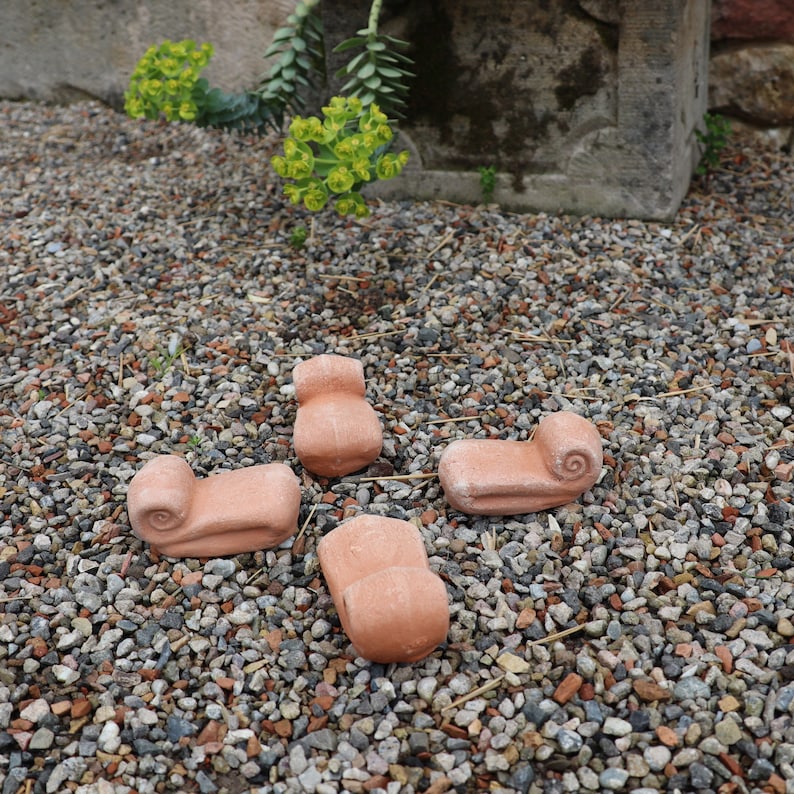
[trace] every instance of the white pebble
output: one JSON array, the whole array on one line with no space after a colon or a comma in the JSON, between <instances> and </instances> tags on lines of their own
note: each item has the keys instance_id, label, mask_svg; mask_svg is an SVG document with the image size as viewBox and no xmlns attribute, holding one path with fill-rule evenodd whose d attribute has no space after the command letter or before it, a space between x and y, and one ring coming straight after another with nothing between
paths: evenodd
<instances>
[{"instance_id":1,"label":"white pebble","mask_svg":"<svg viewBox=\"0 0 794 794\"><path fill-rule=\"evenodd\" d=\"M113 721L109 721L104 723L102 730L97 741L97 747L104 752L109 753L113 753L117 751L121 743L119 725Z\"/></svg>"},{"instance_id":2,"label":"white pebble","mask_svg":"<svg viewBox=\"0 0 794 794\"><path fill-rule=\"evenodd\" d=\"M631 723L626 720L610 716L606 718L603 724L603 732L608 735L621 737L626 736L632 732L632 728Z\"/></svg>"}]
</instances>

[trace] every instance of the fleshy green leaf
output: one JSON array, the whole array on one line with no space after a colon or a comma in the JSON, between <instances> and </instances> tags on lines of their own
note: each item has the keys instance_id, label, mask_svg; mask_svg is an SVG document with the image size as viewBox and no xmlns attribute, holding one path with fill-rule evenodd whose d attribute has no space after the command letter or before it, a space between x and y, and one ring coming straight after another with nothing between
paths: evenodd
<instances>
[{"instance_id":1,"label":"fleshy green leaf","mask_svg":"<svg viewBox=\"0 0 794 794\"><path fill-rule=\"evenodd\" d=\"M340 53L363 45L367 43L367 39L365 38L354 37L347 39L336 46L333 50L334 53Z\"/></svg>"},{"instance_id":2,"label":"fleshy green leaf","mask_svg":"<svg viewBox=\"0 0 794 794\"><path fill-rule=\"evenodd\" d=\"M337 75L339 77L353 73L368 57L366 52L362 52L356 56L345 66L338 70Z\"/></svg>"}]
</instances>

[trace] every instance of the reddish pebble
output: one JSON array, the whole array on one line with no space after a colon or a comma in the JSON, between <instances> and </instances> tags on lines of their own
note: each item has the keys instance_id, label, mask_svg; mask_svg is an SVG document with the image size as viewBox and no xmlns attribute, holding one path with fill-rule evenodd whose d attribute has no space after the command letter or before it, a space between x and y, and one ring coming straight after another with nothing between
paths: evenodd
<instances>
[{"instance_id":1,"label":"reddish pebble","mask_svg":"<svg viewBox=\"0 0 794 794\"><path fill-rule=\"evenodd\" d=\"M327 727L329 720L329 716L327 714L320 716L314 716L310 717L308 726L307 727L307 733L311 733Z\"/></svg>"},{"instance_id":2,"label":"reddish pebble","mask_svg":"<svg viewBox=\"0 0 794 794\"><path fill-rule=\"evenodd\" d=\"M716 646L714 650L715 655L719 658L722 663L723 669L726 674L730 674L733 669L733 657L729 649L725 645Z\"/></svg>"},{"instance_id":3,"label":"reddish pebble","mask_svg":"<svg viewBox=\"0 0 794 794\"><path fill-rule=\"evenodd\" d=\"M288 720L283 719L278 721L274 725L275 733L279 736L283 738L289 738L292 734L292 723Z\"/></svg>"},{"instance_id":4,"label":"reddish pebble","mask_svg":"<svg viewBox=\"0 0 794 794\"><path fill-rule=\"evenodd\" d=\"M663 744L669 747L674 747L678 745L679 741L678 737L674 730L666 726L659 726L656 730L656 735Z\"/></svg>"},{"instance_id":5,"label":"reddish pebble","mask_svg":"<svg viewBox=\"0 0 794 794\"><path fill-rule=\"evenodd\" d=\"M737 758L727 753L720 753L718 757L723 764L730 771L732 775L736 775L743 776L744 771L742 765Z\"/></svg>"},{"instance_id":6,"label":"reddish pebble","mask_svg":"<svg viewBox=\"0 0 794 794\"><path fill-rule=\"evenodd\" d=\"M794 462L789 463L781 463L776 466L774 470L775 477L782 482L791 482L794 477Z\"/></svg>"},{"instance_id":7,"label":"reddish pebble","mask_svg":"<svg viewBox=\"0 0 794 794\"><path fill-rule=\"evenodd\" d=\"M671 694L669 690L650 680L646 679L638 679L633 683L634 690L641 699L647 702L666 700L670 698Z\"/></svg>"},{"instance_id":8,"label":"reddish pebble","mask_svg":"<svg viewBox=\"0 0 794 794\"><path fill-rule=\"evenodd\" d=\"M222 738L221 733L221 729L225 727L219 722L211 719L201 730L196 740L197 747L217 742Z\"/></svg>"},{"instance_id":9,"label":"reddish pebble","mask_svg":"<svg viewBox=\"0 0 794 794\"><path fill-rule=\"evenodd\" d=\"M588 682L582 684L579 690L579 696L582 701L589 701L594 699L595 695L595 689L594 685Z\"/></svg>"},{"instance_id":10,"label":"reddish pebble","mask_svg":"<svg viewBox=\"0 0 794 794\"><path fill-rule=\"evenodd\" d=\"M578 691L585 680L581 676L575 673L569 673L557 687L553 695L553 699L561 705L567 703Z\"/></svg>"},{"instance_id":11,"label":"reddish pebble","mask_svg":"<svg viewBox=\"0 0 794 794\"><path fill-rule=\"evenodd\" d=\"M52 713L57 716L62 717L71 712L72 703L68 700L64 700L52 704L51 709Z\"/></svg>"},{"instance_id":12,"label":"reddish pebble","mask_svg":"<svg viewBox=\"0 0 794 794\"><path fill-rule=\"evenodd\" d=\"M86 716L92 712L93 706L91 702L87 699L79 699L72 702L70 712L72 718L77 719Z\"/></svg>"},{"instance_id":13,"label":"reddish pebble","mask_svg":"<svg viewBox=\"0 0 794 794\"><path fill-rule=\"evenodd\" d=\"M26 751L32 739L33 735L30 731L22 731L10 728L7 732L14 740L23 752Z\"/></svg>"},{"instance_id":14,"label":"reddish pebble","mask_svg":"<svg viewBox=\"0 0 794 794\"><path fill-rule=\"evenodd\" d=\"M246 753L248 758L252 758L258 756L262 750L262 746L256 736L250 736L247 741L246 749Z\"/></svg>"},{"instance_id":15,"label":"reddish pebble","mask_svg":"<svg viewBox=\"0 0 794 794\"><path fill-rule=\"evenodd\" d=\"M785 794L787 789L786 782L781 776L776 773L772 773L767 781L767 786L776 794Z\"/></svg>"},{"instance_id":16,"label":"reddish pebble","mask_svg":"<svg viewBox=\"0 0 794 794\"><path fill-rule=\"evenodd\" d=\"M531 608L523 608L519 614L516 621L516 629L522 630L528 627L536 620L537 614L535 610Z\"/></svg>"},{"instance_id":17,"label":"reddish pebble","mask_svg":"<svg viewBox=\"0 0 794 794\"><path fill-rule=\"evenodd\" d=\"M363 782L362 787L365 791L371 791L375 789L386 789L387 785L391 782L391 778L381 775L375 775Z\"/></svg>"},{"instance_id":18,"label":"reddish pebble","mask_svg":"<svg viewBox=\"0 0 794 794\"><path fill-rule=\"evenodd\" d=\"M319 708L325 711L329 710L333 705L334 701L334 697L327 695L318 695L312 700L312 704L316 704Z\"/></svg>"},{"instance_id":19,"label":"reddish pebble","mask_svg":"<svg viewBox=\"0 0 794 794\"><path fill-rule=\"evenodd\" d=\"M441 730L449 736L458 739L469 739L468 734L466 730L450 723L446 723L441 725Z\"/></svg>"}]
</instances>

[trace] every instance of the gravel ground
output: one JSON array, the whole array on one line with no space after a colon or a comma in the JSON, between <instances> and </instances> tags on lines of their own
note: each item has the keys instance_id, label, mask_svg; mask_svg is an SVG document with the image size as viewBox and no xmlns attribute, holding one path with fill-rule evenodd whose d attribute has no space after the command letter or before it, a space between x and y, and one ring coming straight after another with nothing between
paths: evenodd
<instances>
[{"instance_id":1,"label":"gravel ground","mask_svg":"<svg viewBox=\"0 0 794 794\"><path fill-rule=\"evenodd\" d=\"M434 792L794 792L794 416L794 259L794 163L772 151L733 144L711 181L695 183L674 223L503 214L497 208L381 203L365 223L308 215L283 204L266 161L275 143L185 127L136 123L94 103L58 108L0 102L0 782L2 792ZM370 476L433 472L446 443L464 437L527 439L540 418L559 409L574 410L598 425L606 462L600 480L578 503L539 514L493 519L468 517L449 509L435 479L326 480L304 473L289 443L296 407L290 373L298 361L323 351L355 356L364 362L369 398L383 420L385 447ZM430 559L448 587L452 620L447 644L420 663L385 666L356 659L331 603L314 551L322 534L361 510L406 519L420 527ZM219 559L167 559L131 535L125 512L126 486L145 460L163 452L183 455L199 475L273 461L288 462L301 477L303 534L279 549ZM310 235L300 250L289 239L302 225Z\"/></svg>"}]
</instances>

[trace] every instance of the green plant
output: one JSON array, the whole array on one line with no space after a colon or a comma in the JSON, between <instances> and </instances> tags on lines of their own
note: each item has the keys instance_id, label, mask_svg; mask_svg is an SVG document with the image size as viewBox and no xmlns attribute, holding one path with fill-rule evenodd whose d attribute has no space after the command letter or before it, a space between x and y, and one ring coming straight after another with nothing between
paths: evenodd
<instances>
[{"instance_id":1,"label":"green plant","mask_svg":"<svg viewBox=\"0 0 794 794\"><path fill-rule=\"evenodd\" d=\"M200 75L212 56L213 46L207 42L198 46L192 39L177 42L165 41L158 47L151 46L139 61L130 79L129 87L124 95L124 108L132 118L158 119L162 116L168 121L190 121L202 127L214 127L262 132L268 127L280 128L284 110L273 104L267 104L258 93L251 91L240 94L229 94L219 88L210 88L209 83Z\"/></svg>"},{"instance_id":2,"label":"green plant","mask_svg":"<svg viewBox=\"0 0 794 794\"><path fill-rule=\"evenodd\" d=\"M190 448L194 450L198 448L202 441L201 435L195 434L190 437L187 443Z\"/></svg>"},{"instance_id":3,"label":"green plant","mask_svg":"<svg viewBox=\"0 0 794 794\"><path fill-rule=\"evenodd\" d=\"M696 129L695 134L699 143L704 147L696 171L699 175L704 175L719 165L720 154L727 144L728 137L731 132L730 120L718 114L705 113L703 119L705 130Z\"/></svg>"},{"instance_id":4,"label":"green plant","mask_svg":"<svg viewBox=\"0 0 794 794\"><path fill-rule=\"evenodd\" d=\"M164 350L159 346L156 353L149 355L149 361L155 372L160 376L165 375L171 368L176 360L180 358L183 352L182 347L169 345L168 349Z\"/></svg>"},{"instance_id":5,"label":"green plant","mask_svg":"<svg viewBox=\"0 0 794 794\"><path fill-rule=\"evenodd\" d=\"M480 176L480 187L484 204L488 204L492 202L496 183L496 171L495 166L480 166L478 169Z\"/></svg>"},{"instance_id":6,"label":"green plant","mask_svg":"<svg viewBox=\"0 0 794 794\"><path fill-rule=\"evenodd\" d=\"M291 246L296 249L301 249L304 245L308 236L308 232L305 226L298 226L292 230L289 241Z\"/></svg>"},{"instance_id":7,"label":"green plant","mask_svg":"<svg viewBox=\"0 0 794 794\"><path fill-rule=\"evenodd\" d=\"M294 12L287 18L286 25L276 31L271 44L264 53L265 58L277 58L266 77L259 85L258 92L266 104L285 109L302 110L305 104L303 92L309 90L315 82L314 77L319 76L325 83L325 51L322 21L317 11L320 0L305 0L297 3Z\"/></svg>"},{"instance_id":8,"label":"green plant","mask_svg":"<svg viewBox=\"0 0 794 794\"><path fill-rule=\"evenodd\" d=\"M408 91L407 79L414 76L406 67L412 66L412 60L400 51L408 46L407 42L378 32L378 24L383 0L373 0L370 10L367 28L357 31L356 36L346 40L334 48L334 52L340 53L359 48L364 48L337 72L337 77L348 79L341 89L343 93L359 98L365 108L376 103L388 115L401 118Z\"/></svg>"},{"instance_id":9,"label":"green plant","mask_svg":"<svg viewBox=\"0 0 794 794\"><path fill-rule=\"evenodd\" d=\"M370 214L358 189L365 183L398 175L407 159L407 152L395 154L388 151L395 134L388 119L401 117L408 90L410 57L398 51L408 44L377 31L383 0L372 0L367 26L334 48L337 53L358 50L336 76L348 78L341 91L348 96L334 97L323 110L324 119L294 117L284 144L284 155L272 159L278 175L294 180L283 189L292 202L304 204L309 210L321 210L333 195L336 211L361 217ZM166 42L149 48L134 70L125 99L125 109L131 117L192 122L201 125L263 133L269 127L281 129L285 114L303 109L305 91L326 84L323 30L318 0L300 0L284 27L278 30L264 56L277 59L257 90L233 95L211 87L200 75L213 53L212 44L196 45L194 41Z\"/></svg>"},{"instance_id":10,"label":"green plant","mask_svg":"<svg viewBox=\"0 0 794 794\"><path fill-rule=\"evenodd\" d=\"M275 155L270 161L279 176L291 180L284 186L284 193L294 203L303 203L306 208L313 211L321 210L333 197L335 208L340 215L353 214L357 217L367 217L369 211L359 191L362 185L374 179L388 179L398 175L407 161L408 152L396 154L387 150L394 134L386 116L374 103L365 109L358 97L340 97L332 98L327 106L322 108L323 118L295 116L289 126L290 136L284 140L283 155Z\"/></svg>"},{"instance_id":11,"label":"green plant","mask_svg":"<svg viewBox=\"0 0 794 794\"><path fill-rule=\"evenodd\" d=\"M197 48L195 41L187 40L175 43L166 40L159 47L151 46L139 61L131 77L128 90L125 94L125 110L133 118L145 117L154 120L162 114L169 121L182 120L195 122L199 114L198 95L201 91L198 85L200 72L208 63L213 53L212 45L206 43Z\"/></svg>"},{"instance_id":12,"label":"green plant","mask_svg":"<svg viewBox=\"0 0 794 794\"><path fill-rule=\"evenodd\" d=\"M276 103L268 103L257 91L231 95L218 88L210 88L208 81L199 75L213 55L213 46L207 42L198 46L191 40L173 42L166 40L158 46L151 46L138 63L131 77L128 89L125 93L125 111L133 118L157 119L162 116L169 121L188 121L198 125L263 132L267 127L281 128L284 108Z\"/></svg>"}]
</instances>

